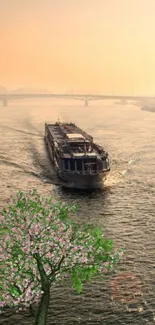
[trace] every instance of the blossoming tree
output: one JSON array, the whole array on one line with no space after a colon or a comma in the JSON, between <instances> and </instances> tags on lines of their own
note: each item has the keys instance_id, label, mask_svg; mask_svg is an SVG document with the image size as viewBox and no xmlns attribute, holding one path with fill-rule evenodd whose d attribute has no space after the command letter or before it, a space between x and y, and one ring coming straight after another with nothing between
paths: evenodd
<instances>
[{"instance_id":1,"label":"blossoming tree","mask_svg":"<svg viewBox=\"0 0 155 325\"><path fill-rule=\"evenodd\" d=\"M37 304L37 310L35 314L35 325L46 325L47 314L50 298L50 290L53 283L70 278L72 286L80 293L82 290L82 283L103 272L111 268L118 260L120 255L120 251L114 252L112 241L105 239L100 230L92 227L84 226L81 227L70 220L68 216L75 210L75 206L70 206L64 202L58 202L50 198L41 197L35 189L27 194L18 191L17 196L11 198L7 209L3 209L1 217L0 254L0 307L1 312L5 306L16 307L20 310L31 306Z\"/></svg>"}]
</instances>

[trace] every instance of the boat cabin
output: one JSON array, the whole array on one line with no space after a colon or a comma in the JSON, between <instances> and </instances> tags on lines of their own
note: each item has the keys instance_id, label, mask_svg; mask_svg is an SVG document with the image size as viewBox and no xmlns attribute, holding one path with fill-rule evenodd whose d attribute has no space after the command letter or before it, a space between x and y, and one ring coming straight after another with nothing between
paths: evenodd
<instances>
[{"instance_id":1,"label":"boat cabin","mask_svg":"<svg viewBox=\"0 0 155 325\"><path fill-rule=\"evenodd\" d=\"M46 132L51 142L51 147L55 154L56 159L58 163L60 169L66 172L73 172L83 174L94 174L102 171L107 170L108 166L107 156L103 148L97 145L93 142L93 138L85 132L75 126L75 124L66 125L62 124L56 124L54 125L48 125L46 128Z\"/></svg>"}]
</instances>

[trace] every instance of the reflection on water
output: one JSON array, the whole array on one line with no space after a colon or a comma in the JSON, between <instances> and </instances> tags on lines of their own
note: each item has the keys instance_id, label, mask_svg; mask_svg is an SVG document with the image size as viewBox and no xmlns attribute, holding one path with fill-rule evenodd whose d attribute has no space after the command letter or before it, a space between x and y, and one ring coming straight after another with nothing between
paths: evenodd
<instances>
[{"instance_id":1,"label":"reflection on water","mask_svg":"<svg viewBox=\"0 0 155 325\"><path fill-rule=\"evenodd\" d=\"M1 112L0 129L0 183L2 191L0 193L0 207L5 206L10 195L21 189L25 191L35 188L44 195L53 195L59 199L78 204L79 208L75 216L77 221L99 225L103 230L105 235L113 239L116 247L122 247L127 253L116 270L102 280L96 279L84 287L83 295L76 295L68 284L64 287L56 286L52 288L52 299L49 313L48 324L69 324L116 325L127 324L140 325L147 324L152 325L154 321L155 299L154 300L155 290L154 272L155 262L155 243L154 238L155 226L154 219L155 203L154 199L155 193L154 165L155 155L155 135L154 131L155 115L130 105L121 106L106 102L102 102L98 105L91 104L87 108L74 102L50 102L45 100L37 102L11 102L7 108L0 107ZM54 122L58 117L63 121L72 121L93 135L95 141L103 145L108 152L111 160L111 171L107 177L104 189L87 192L83 191L62 188L53 170L44 142L44 121ZM0 317L0 324L6 324L10 325L17 324L32 324L32 317L28 314L15 314L9 310Z\"/></svg>"}]
</instances>

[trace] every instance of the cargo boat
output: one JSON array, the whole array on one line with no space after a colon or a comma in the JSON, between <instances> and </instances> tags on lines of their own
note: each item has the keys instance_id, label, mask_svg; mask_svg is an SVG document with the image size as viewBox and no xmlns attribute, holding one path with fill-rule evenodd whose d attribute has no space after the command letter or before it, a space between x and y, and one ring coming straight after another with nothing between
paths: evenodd
<instances>
[{"instance_id":1,"label":"cargo boat","mask_svg":"<svg viewBox=\"0 0 155 325\"><path fill-rule=\"evenodd\" d=\"M84 189L99 188L103 186L103 182L107 174L110 170L108 154L101 146L93 142L93 137L82 130L73 123L64 123L56 122L55 124L51 124L45 123L45 142L46 142L50 157L54 165L57 174L59 178L63 181L62 185L75 188Z\"/></svg>"}]
</instances>

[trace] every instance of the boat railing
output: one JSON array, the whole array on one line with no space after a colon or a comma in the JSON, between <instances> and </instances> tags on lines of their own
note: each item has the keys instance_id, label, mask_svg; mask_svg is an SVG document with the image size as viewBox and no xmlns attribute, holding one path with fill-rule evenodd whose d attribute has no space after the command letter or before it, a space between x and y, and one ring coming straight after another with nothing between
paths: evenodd
<instances>
[{"instance_id":1,"label":"boat railing","mask_svg":"<svg viewBox=\"0 0 155 325\"><path fill-rule=\"evenodd\" d=\"M106 169L102 170L90 170L88 171L84 170L78 171L80 170L68 170L70 171L66 170L63 170L63 173L64 171L67 175L69 173L67 172L74 174L83 175L87 176L88 175L96 175L103 172L103 173L108 171L111 169Z\"/></svg>"}]
</instances>

